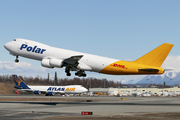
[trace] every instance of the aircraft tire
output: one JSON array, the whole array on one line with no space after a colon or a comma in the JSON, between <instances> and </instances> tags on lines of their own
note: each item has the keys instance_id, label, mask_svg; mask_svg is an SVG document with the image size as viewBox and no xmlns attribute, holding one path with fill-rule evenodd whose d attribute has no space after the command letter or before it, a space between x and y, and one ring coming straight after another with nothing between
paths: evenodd
<instances>
[{"instance_id":1,"label":"aircraft tire","mask_svg":"<svg viewBox=\"0 0 180 120\"><path fill-rule=\"evenodd\" d=\"M17 59L15 59L15 62L18 63L20 61Z\"/></svg>"},{"instance_id":2,"label":"aircraft tire","mask_svg":"<svg viewBox=\"0 0 180 120\"><path fill-rule=\"evenodd\" d=\"M81 75L84 77L86 77L86 74Z\"/></svg>"},{"instance_id":3,"label":"aircraft tire","mask_svg":"<svg viewBox=\"0 0 180 120\"><path fill-rule=\"evenodd\" d=\"M67 73L67 76L71 76L71 73Z\"/></svg>"}]
</instances>

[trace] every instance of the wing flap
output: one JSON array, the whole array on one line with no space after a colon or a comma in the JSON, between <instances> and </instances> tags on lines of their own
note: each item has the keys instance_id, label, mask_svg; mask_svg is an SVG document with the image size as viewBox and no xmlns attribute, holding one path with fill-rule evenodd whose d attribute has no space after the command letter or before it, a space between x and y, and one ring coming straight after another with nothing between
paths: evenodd
<instances>
[{"instance_id":1,"label":"wing flap","mask_svg":"<svg viewBox=\"0 0 180 120\"><path fill-rule=\"evenodd\" d=\"M84 55L79 55L75 56L72 56L63 60L63 62L67 63L68 64L74 64L80 60L83 56Z\"/></svg>"}]
</instances>

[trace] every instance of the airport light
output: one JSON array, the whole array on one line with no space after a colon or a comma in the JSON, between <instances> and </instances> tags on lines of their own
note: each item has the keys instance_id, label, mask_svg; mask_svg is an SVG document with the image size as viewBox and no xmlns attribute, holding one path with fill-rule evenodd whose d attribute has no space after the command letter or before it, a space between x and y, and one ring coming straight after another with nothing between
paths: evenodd
<instances>
[{"instance_id":1,"label":"airport light","mask_svg":"<svg viewBox=\"0 0 180 120\"><path fill-rule=\"evenodd\" d=\"M148 87L148 80L150 79L147 79L147 89Z\"/></svg>"},{"instance_id":2,"label":"airport light","mask_svg":"<svg viewBox=\"0 0 180 120\"><path fill-rule=\"evenodd\" d=\"M120 87L121 80L117 80L118 86L119 89Z\"/></svg>"},{"instance_id":3,"label":"airport light","mask_svg":"<svg viewBox=\"0 0 180 120\"><path fill-rule=\"evenodd\" d=\"M170 87L170 93L171 95L171 91L172 91ZM170 78L170 80L173 80L173 78Z\"/></svg>"},{"instance_id":4,"label":"airport light","mask_svg":"<svg viewBox=\"0 0 180 120\"><path fill-rule=\"evenodd\" d=\"M55 85L55 81L54 77L52 77L52 81L54 78L54 87Z\"/></svg>"},{"instance_id":5,"label":"airport light","mask_svg":"<svg viewBox=\"0 0 180 120\"><path fill-rule=\"evenodd\" d=\"M152 83L153 85L153 81L151 81Z\"/></svg>"},{"instance_id":6,"label":"airport light","mask_svg":"<svg viewBox=\"0 0 180 120\"><path fill-rule=\"evenodd\" d=\"M133 85L133 80L131 80L131 87L133 86L132 83Z\"/></svg>"},{"instance_id":7,"label":"airport light","mask_svg":"<svg viewBox=\"0 0 180 120\"><path fill-rule=\"evenodd\" d=\"M91 80L94 78L91 78L90 81L90 89L91 87Z\"/></svg>"},{"instance_id":8,"label":"airport light","mask_svg":"<svg viewBox=\"0 0 180 120\"><path fill-rule=\"evenodd\" d=\"M149 79L147 77L147 93L148 91L148 81Z\"/></svg>"},{"instance_id":9,"label":"airport light","mask_svg":"<svg viewBox=\"0 0 180 120\"><path fill-rule=\"evenodd\" d=\"M152 91L153 96L154 95L153 92L153 87L152 89L153 83L153 81L151 81L152 83L151 87Z\"/></svg>"},{"instance_id":10,"label":"airport light","mask_svg":"<svg viewBox=\"0 0 180 120\"><path fill-rule=\"evenodd\" d=\"M104 80L104 89L105 87L105 78Z\"/></svg>"},{"instance_id":11,"label":"airport light","mask_svg":"<svg viewBox=\"0 0 180 120\"><path fill-rule=\"evenodd\" d=\"M170 80L173 80L173 78L170 78Z\"/></svg>"}]
</instances>

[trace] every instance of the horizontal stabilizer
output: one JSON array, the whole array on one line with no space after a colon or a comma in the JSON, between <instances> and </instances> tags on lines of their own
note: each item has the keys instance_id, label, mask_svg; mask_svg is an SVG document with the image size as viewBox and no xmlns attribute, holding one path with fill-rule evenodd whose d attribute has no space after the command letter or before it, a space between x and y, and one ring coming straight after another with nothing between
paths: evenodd
<instances>
[{"instance_id":1,"label":"horizontal stabilizer","mask_svg":"<svg viewBox=\"0 0 180 120\"><path fill-rule=\"evenodd\" d=\"M158 72L160 70L152 68L148 68L146 69L138 69L139 71L152 72Z\"/></svg>"},{"instance_id":2,"label":"horizontal stabilizer","mask_svg":"<svg viewBox=\"0 0 180 120\"><path fill-rule=\"evenodd\" d=\"M23 87L20 87L16 85L15 84L14 88L19 89L23 89Z\"/></svg>"},{"instance_id":3,"label":"horizontal stabilizer","mask_svg":"<svg viewBox=\"0 0 180 120\"><path fill-rule=\"evenodd\" d=\"M173 69L163 69L166 71L173 71Z\"/></svg>"}]
</instances>

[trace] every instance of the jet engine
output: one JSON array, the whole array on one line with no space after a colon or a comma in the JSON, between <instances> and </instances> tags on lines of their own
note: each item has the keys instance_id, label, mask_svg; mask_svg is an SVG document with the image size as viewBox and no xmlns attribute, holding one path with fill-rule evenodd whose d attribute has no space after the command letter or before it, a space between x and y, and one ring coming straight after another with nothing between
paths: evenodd
<instances>
[{"instance_id":1,"label":"jet engine","mask_svg":"<svg viewBox=\"0 0 180 120\"><path fill-rule=\"evenodd\" d=\"M53 68L50 64L50 59L43 59L41 63L42 66L45 67L49 68Z\"/></svg>"},{"instance_id":2,"label":"jet engine","mask_svg":"<svg viewBox=\"0 0 180 120\"><path fill-rule=\"evenodd\" d=\"M54 96L56 94L52 92L47 92L46 96Z\"/></svg>"},{"instance_id":3,"label":"jet engine","mask_svg":"<svg viewBox=\"0 0 180 120\"><path fill-rule=\"evenodd\" d=\"M41 92L39 91L34 91L34 94L41 94Z\"/></svg>"},{"instance_id":4,"label":"jet engine","mask_svg":"<svg viewBox=\"0 0 180 120\"><path fill-rule=\"evenodd\" d=\"M41 64L43 67L52 68L56 67L60 68L64 67L62 65L62 60L61 59L57 59L53 58L51 59L43 59L41 63Z\"/></svg>"},{"instance_id":5,"label":"jet engine","mask_svg":"<svg viewBox=\"0 0 180 120\"><path fill-rule=\"evenodd\" d=\"M62 64L62 60L61 59L57 59L53 58L55 59L50 59L49 64L51 65L49 66L61 68L63 67Z\"/></svg>"}]
</instances>

